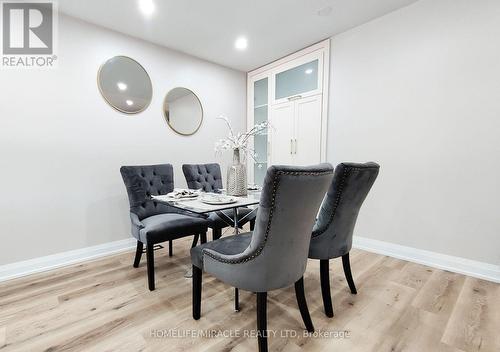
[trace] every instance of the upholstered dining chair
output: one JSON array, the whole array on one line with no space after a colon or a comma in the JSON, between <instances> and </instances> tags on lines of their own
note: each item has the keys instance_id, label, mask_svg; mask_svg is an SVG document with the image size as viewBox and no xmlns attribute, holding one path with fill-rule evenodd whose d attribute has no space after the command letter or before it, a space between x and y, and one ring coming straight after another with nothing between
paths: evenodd
<instances>
[{"instance_id":1,"label":"upholstered dining chair","mask_svg":"<svg viewBox=\"0 0 500 352\"><path fill-rule=\"evenodd\" d=\"M136 166L121 166L120 171L127 190L130 206L131 230L133 235L137 240L137 248L133 266L137 268L140 262L144 245L146 245L148 284L150 291L155 290L154 267L154 245L162 242L169 241L169 255L172 256L172 241L186 236L194 236L193 243L193 248L200 238L202 243L206 243L206 234L209 222L203 218L190 216L178 209L152 199L151 195L164 195L174 190L173 166L167 163L160 165Z\"/></svg>"},{"instance_id":2,"label":"upholstered dining chair","mask_svg":"<svg viewBox=\"0 0 500 352\"><path fill-rule=\"evenodd\" d=\"M191 253L193 268L193 319L199 320L201 312L202 271L209 273L224 282L234 287L257 293L257 322L259 351L267 351L267 340L265 332L267 328L267 292L294 285L299 309L306 328L311 333L314 329L307 306L304 292L303 277L306 268L311 229L314 223L316 214L333 176L333 169L330 163L307 167L272 166L267 170L257 214L255 231L226 237L192 248Z\"/></svg>"},{"instance_id":3,"label":"upholstered dining chair","mask_svg":"<svg viewBox=\"0 0 500 352\"><path fill-rule=\"evenodd\" d=\"M220 165L216 163L211 163L207 164L184 164L182 168L187 184L190 189L200 189L206 192L219 192L223 187L221 171ZM208 219L210 223L209 227L213 230L213 240L220 238L222 234L222 229L229 226L227 222L215 212L209 214ZM255 225L255 212L251 214L252 210L248 208L238 208L238 217L239 219L238 226L242 227L245 223L250 222L250 230L253 230ZM224 217L232 220L235 217L232 209L222 211Z\"/></svg>"},{"instance_id":4,"label":"upholstered dining chair","mask_svg":"<svg viewBox=\"0 0 500 352\"><path fill-rule=\"evenodd\" d=\"M342 257L344 273L352 295L357 293L351 271L349 255L352 245L353 233L359 211L378 175L380 166L374 162L362 163L341 163L335 169L333 180L320 209L319 215L313 228L308 258L320 260L320 281L325 313L328 317L333 317L333 309L331 300L329 272L329 260L335 258Z\"/></svg>"}]
</instances>

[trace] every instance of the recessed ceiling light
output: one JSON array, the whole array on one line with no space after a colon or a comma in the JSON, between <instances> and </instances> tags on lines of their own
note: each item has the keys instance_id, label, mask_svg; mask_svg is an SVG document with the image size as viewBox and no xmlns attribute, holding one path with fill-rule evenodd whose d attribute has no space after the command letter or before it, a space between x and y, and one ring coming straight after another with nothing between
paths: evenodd
<instances>
[{"instance_id":1,"label":"recessed ceiling light","mask_svg":"<svg viewBox=\"0 0 500 352\"><path fill-rule=\"evenodd\" d=\"M317 12L318 16L326 16L330 15L332 11L332 7L331 6L327 6L327 7L321 9Z\"/></svg>"},{"instance_id":2,"label":"recessed ceiling light","mask_svg":"<svg viewBox=\"0 0 500 352\"><path fill-rule=\"evenodd\" d=\"M131 106L135 103L131 100L126 100L126 104L129 106Z\"/></svg>"},{"instance_id":3,"label":"recessed ceiling light","mask_svg":"<svg viewBox=\"0 0 500 352\"><path fill-rule=\"evenodd\" d=\"M152 15L155 10L155 5L153 1L154 0L139 0L139 3L138 1L140 11L145 15L148 16Z\"/></svg>"},{"instance_id":4,"label":"recessed ceiling light","mask_svg":"<svg viewBox=\"0 0 500 352\"><path fill-rule=\"evenodd\" d=\"M245 50L247 48L248 44L248 40L244 37L239 37L235 42L235 48L239 50Z\"/></svg>"},{"instance_id":5,"label":"recessed ceiling light","mask_svg":"<svg viewBox=\"0 0 500 352\"><path fill-rule=\"evenodd\" d=\"M127 88L127 84L126 84L122 82L118 82L117 85L118 89L122 91L126 90Z\"/></svg>"},{"instance_id":6,"label":"recessed ceiling light","mask_svg":"<svg viewBox=\"0 0 500 352\"><path fill-rule=\"evenodd\" d=\"M311 68L309 68L305 70L305 74L311 74L313 71L313 69Z\"/></svg>"}]
</instances>

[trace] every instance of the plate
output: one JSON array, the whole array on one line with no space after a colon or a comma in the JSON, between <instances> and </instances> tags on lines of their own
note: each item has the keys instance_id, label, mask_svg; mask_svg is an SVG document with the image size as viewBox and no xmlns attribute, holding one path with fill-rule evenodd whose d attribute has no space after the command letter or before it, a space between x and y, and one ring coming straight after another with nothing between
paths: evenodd
<instances>
[{"instance_id":1,"label":"plate","mask_svg":"<svg viewBox=\"0 0 500 352\"><path fill-rule=\"evenodd\" d=\"M203 203L213 205L218 205L231 204L237 202L237 199L232 197L210 197L204 198L206 197L201 197L199 200Z\"/></svg>"}]
</instances>

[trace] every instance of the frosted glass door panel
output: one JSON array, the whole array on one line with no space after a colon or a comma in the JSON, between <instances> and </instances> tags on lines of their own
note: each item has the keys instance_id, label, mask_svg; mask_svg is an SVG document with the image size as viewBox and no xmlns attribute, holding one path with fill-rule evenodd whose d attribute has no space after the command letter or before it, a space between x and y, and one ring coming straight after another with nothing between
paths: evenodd
<instances>
[{"instance_id":1,"label":"frosted glass door panel","mask_svg":"<svg viewBox=\"0 0 500 352\"><path fill-rule=\"evenodd\" d=\"M275 100L302 94L303 93L315 90L318 88L318 59L315 60L276 74L275 93Z\"/></svg>"},{"instance_id":2,"label":"frosted glass door panel","mask_svg":"<svg viewBox=\"0 0 500 352\"><path fill-rule=\"evenodd\" d=\"M254 107L257 107L268 104L268 78L265 78L258 81L254 82Z\"/></svg>"},{"instance_id":3,"label":"frosted glass door panel","mask_svg":"<svg viewBox=\"0 0 500 352\"><path fill-rule=\"evenodd\" d=\"M266 105L262 105L259 107L254 108L254 124L259 124L267 121L268 119L268 106Z\"/></svg>"},{"instance_id":4,"label":"frosted glass door panel","mask_svg":"<svg viewBox=\"0 0 500 352\"><path fill-rule=\"evenodd\" d=\"M267 169L267 154L268 138L267 133L263 135L258 135L254 137L254 148L256 155L257 163L254 176L255 183L261 185L263 182L265 174L265 170ZM266 104L265 106L261 106L254 109L254 123L257 124L268 121L268 107ZM261 176L262 168L264 169L264 174Z\"/></svg>"},{"instance_id":5,"label":"frosted glass door panel","mask_svg":"<svg viewBox=\"0 0 500 352\"><path fill-rule=\"evenodd\" d=\"M256 158L258 163L266 163L267 161L267 135L258 135L254 137L254 149L256 154Z\"/></svg>"},{"instance_id":6,"label":"frosted glass door panel","mask_svg":"<svg viewBox=\"0 0 500 352\"><path fill-rule=\"evenodd\" d=\"M264 78L254 82L254 125L268 121L268 78ZM267 158L268 135L259 135L254 137L254 148L256 155L256 161L254 165L254 183L261 186L263 183L267 168Z\"/></svg>"}]
</instances>

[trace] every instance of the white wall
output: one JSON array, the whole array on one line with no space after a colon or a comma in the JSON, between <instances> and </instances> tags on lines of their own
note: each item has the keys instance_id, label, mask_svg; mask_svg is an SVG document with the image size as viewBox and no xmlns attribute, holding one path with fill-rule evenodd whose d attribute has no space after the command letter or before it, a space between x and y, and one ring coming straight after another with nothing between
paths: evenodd
<instances>
[{"instance_id":1,"label":"white wall","mask_svg":"<svg viewBox=\"0 0 500 352\"><path fill-rule=\"evenodd\" d=\"M20 70L0 71L0 158L2 165L0 187L0 225L2 240L0 247L0 264L8 263L108 242L129 237L128 203L125 190L119 171L120 165L170 163L174 165L176 186L185 186L181 168L182 163L218 161L213 152L214 142L226 133L223 122L215 119L220 113L232 118L236 129L244 129L246 109L246 74L235 71L66 17L59 16L59 66L56 70L36 71ZM153 101L146 111L137 115L125 115L108 106L98 91L96 77L99 65L114 55L127 55L141 63L150 74L153 86ZM194 91L202 102L205 115L201 128L194 136L184 137L173 132L166 124L161 109L164 95L175 86L184 86Z\"/></svg>"},{"instance_id":2,"label":"white wall","mask_svg":"<svg viewBox=\"0 0 500 352\"><path fill-rule=\"evenodd\" d=\"M500 196L500 18L500 0L422 0L414 4L332 38L331 85L329 124L328 159L333 163L344 161L378 161L381 165L380 175L360 214L356 230L356 235L500 265L500 217L498 207Z\"/></svg>"}]
</instances>

